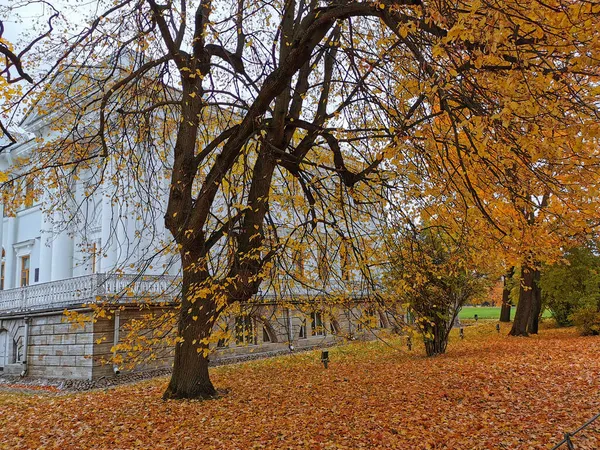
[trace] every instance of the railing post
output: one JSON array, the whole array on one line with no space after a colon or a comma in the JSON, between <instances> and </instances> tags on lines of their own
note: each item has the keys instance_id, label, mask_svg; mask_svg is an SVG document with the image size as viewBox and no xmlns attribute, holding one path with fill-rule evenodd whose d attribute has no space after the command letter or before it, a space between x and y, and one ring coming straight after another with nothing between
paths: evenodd
<instances>
[{"instance_id":1,"label":"railing post","mask_svg":"<svg viewBox=\"0 0 600 450\"><path fill-rule=\"evenodd\" d=\"M20 306L22 310L25 310L27 307L27 299L26 290L25 288L21 288L20 297Z\"/></svg>"}]
</instances>

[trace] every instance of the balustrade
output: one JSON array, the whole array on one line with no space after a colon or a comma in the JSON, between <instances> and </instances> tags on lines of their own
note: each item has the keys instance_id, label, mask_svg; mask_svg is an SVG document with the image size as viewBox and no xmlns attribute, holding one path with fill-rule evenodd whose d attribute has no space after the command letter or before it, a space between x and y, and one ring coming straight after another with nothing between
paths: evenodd
<instances>
[{"instance_id":1,"label":"balustrade","mask_svg":"<svg viewBox=\"0 0 600 450\"><path fill-rule=\"evenodd\" d=\"M110 301L121 303L127 303L143 301L156 302L172 301L178 295L180 279L173 276L146 276L122 274L94 274L17 288L0 291L0 314L59 309L76 307L95 302Z\"/></svg>"}]
</instances>

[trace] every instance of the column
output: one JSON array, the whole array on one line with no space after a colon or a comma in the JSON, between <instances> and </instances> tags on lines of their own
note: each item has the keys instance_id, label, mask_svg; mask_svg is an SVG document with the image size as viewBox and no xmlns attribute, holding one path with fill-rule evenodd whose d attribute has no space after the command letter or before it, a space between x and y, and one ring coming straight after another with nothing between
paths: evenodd
<instances>
[{"instance_id":1,"label":"column","mask_svg":"<svg viewBox=\"0 0 600 450\"><path fill-rule=\"evenodd\" d=\"M73 259L73 277L81 276L91 272L87 269L89 265L90 255L87 246L87 242L86 238L87 232L85 228L89 226L82 217L82 211L86 211L88 207L84 194L84 183L80 180L75 182L74 189L75 189L74 196L75 203L74 208L78 217L72 219L75 226L73 240L74 240Z\"/></svg>"},{"instance_id":2,"label":"column","mask_svg":"<svg viewBox=\"0 0 600 450\"><path fill-rule=\"evenodd\" d=\"M118 218L115 213L112 203L112 194L103 191L102 204L101 233L101 247L100 252L101 258L99 258L100 268L100 272L107 273L113 271L117 263L116 240L114 225Z\"/></svg>"},{"instance_id":3,"label":"column","mask_svg":"<svg viewBox=\"0 0 600 450\"><path fill-rule=\"evenodd\" d=\"M141 242L144 231L143 227L138 227L138 221L140 225L142 221L137 219L137 213L135 209L135 198L123 205L123 211L122 215L125 221L124 238L121 245L122 259L121 264L124 264L124 270L129 273L137 273L139 266L139 255L144 252L140 251ZM133 269L130 264L135 264ZM137 234L138 229L139 230L139 238Z\"/></svg>"},{"instance_id":4,"label":"column","mask_svg":"<svg viewBox=\"0 0 600 450\"><path fill-rule=\"evenodd\" d=\"M73 239L69 234L61 211L55 211L53 219L53 233L54 237L52 242L51 259L52 263L51 278L52 281L61 280L73 277Z\"/></svg>"},{"instance_id":5,"label":"column","mask_svg":"<svg viewBox=\"0 0 600 450\"><path fill-rule=\"evenodd\" d=\"M16 217L7 217L6 241L5 252L6 252L5 263L5 289L10 289L16 287L16 257L13 245L15 244L16 222Z\"/></svg>"},{"instance_id":6,"label":"column","mask_svg":"<svg viewBox=\"0 0 600 450\"><path fill-rule=\"evenodd\" d=\"M41 232L39 258L39 262L38 266L40 271L39 278L39 282L42 283L51 281L52 263L52 242L53 244L52 221L49 212L44 209L46 202L42 202L42 215Z\"/></svg>"}]
</instances>

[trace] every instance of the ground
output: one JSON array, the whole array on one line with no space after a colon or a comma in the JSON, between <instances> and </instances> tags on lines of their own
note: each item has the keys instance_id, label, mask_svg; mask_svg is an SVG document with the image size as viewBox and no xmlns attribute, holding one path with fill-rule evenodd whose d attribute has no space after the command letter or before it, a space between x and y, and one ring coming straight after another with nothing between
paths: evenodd
<instances>
[{"instance_id":1,"label":"ground","mask_svg":"<svg viewBox=\"0 0 600 450\"><path fill-rule=\"evenodd\" d=\"M229 390L221 399L202 402L161 401L160 397L168 379L162 378L106 390L76 394L0 392L0 449L46 448L67 449L179 449L247 449L258 448L281 449L547 449L560 440L564 432L573 430L598 412L600 401L600 338L579 337L574 330L542 330L539 336L524 338L507 337L508 325L497 335L494 322L466 327L464 340L453 337L447 356L424 358L421 347L408 352L399 340L358 343L330 350L331 363L328 370L322 367L318 351L212 369L212 376L217 386ZM600 423L574 440L577 450L600 448Z\"/></svg>"},{"instance_id":2,"label":"ground","mask_svg":"<svg viewBox=\"0 0 600 450\"><path fill-rule=\"evenodd\" d=\"M500 314L500 307L467 306L468 307L463 307L459 313L459 320L467 320L474 319L474 315L477 314L479 319L486 320L499 320ZM545 310L542 317L550 318L551 314L549 310ZM511 309L511 318L515 318L514 317L516 310L515 305Z\"/></svg>"}]
</instances>

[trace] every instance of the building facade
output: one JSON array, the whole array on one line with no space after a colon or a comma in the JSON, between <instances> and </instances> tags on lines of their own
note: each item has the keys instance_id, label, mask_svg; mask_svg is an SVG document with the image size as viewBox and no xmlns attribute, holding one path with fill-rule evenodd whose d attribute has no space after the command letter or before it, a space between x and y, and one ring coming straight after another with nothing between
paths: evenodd
<instances>
[{"instance_id":1,"label":"building facade","mask_svg":"<svg viewBox=\"0 0 600 450\"><path fill-rule=\"evenodd\" d=\"M166 251L174 242L164 224L166 200L169 189L168 162L148 159L140 163L143 170L135 175L143 189L137 189L129 183L131 172L121 172L119 151L115 151L113 159L100 170L91 166L65 173L67 189L60 193L56 187L41 188L35 178L17 179L4 189L3 202L0 206L2 257L0 272L0 372L13 375L91 379L111 374L123 368L106 364L131 321L176 303L181 269L176 251ZM226 358L251 353L320 345L357 335L374 314L373 308L361 304L367 299L365 283L360 281L360 271L350 267L345 241L334 243L326 241L311 247L312 255L288 255L289 270L312 273L314 283L295 280L284 289L271 285L265 287L252 305L253 313L243 311L234 317L225 317L217 326L228 333L228 339L214 343L214 358ZM21 142L0 154L0 172L18 174L20 161L34 154L41 141L52 141L58 134L53 112L35 115L31 111L20 125ZM120 307L109 318L95 318L91 305L109 301ZM154 368L171 365L171 348L166 350L149 364ZM337 312L317 306L329 294L339 298ZM65 321L64 310L78 312L87 319L78 326ZM289 212L274 210L273 215L285 227L295 220ZM154 299L157 305L141 310L138 300ZM225 200L217 198L215 210L226 209ZM384 316L374 321L387 324Z\"/></svg>"}]
</instances>

